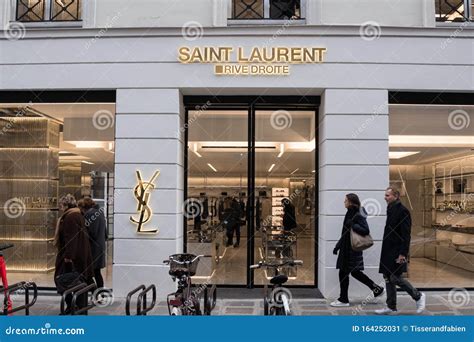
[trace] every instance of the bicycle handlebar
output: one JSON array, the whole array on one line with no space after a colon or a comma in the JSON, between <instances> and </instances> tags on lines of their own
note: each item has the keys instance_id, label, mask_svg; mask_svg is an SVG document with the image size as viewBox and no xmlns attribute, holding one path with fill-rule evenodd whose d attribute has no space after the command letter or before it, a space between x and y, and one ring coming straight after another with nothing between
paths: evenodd
<instances>
[{"instance_id":1,"label":"bicycle handlebar","mask_svg":"<svg viewBox=\"0 0 474 342\"><path fill-rule=\"evenodd\" d=\"M261 261L257 264L252 265L251 264L250 269L258 269L262 267L272 267L274 268L286 266L299 266L303 265L303 261L301 260L292 260L277 264L275 263L269 263Z\"/></svg>"},{"instance_id":2,"label":"bicycle handlebar","mask_svg":"<svg viewBox=\"0 0 474 342\"><path fill-rule=\"evenodd\" d=\"M195 262L196 260L201 258L202 257L212 257L212 255L197 255L194 259L182 262L176 260L172 260L178 264L182 264L183 265ZM163 261L164 264L170 264L171 259L168 259Z\"/></svg>"}]
</instances>

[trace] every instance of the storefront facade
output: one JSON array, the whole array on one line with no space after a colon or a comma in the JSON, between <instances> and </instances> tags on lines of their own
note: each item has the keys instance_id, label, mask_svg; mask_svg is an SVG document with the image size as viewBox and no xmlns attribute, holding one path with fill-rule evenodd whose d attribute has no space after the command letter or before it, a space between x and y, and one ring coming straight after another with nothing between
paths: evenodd
<instances>
[{"instance_id":1,"label":"storefront facade","mask_svg":"<svg viewBox=\"0 0 474 342\"><path fill-rule=\"evenodd\" d=\"M17 102L14 93L36 91L32 102L43 102L41 94L61 91L96 92L115 92L113 179L113 245L112 286L115 296L122 297L139 284L156 284L160 296L171 292L175 285L168 274L168 268L163 262L169 255L189 250L185 202L192 196L211 191L209 185L198 185L199 172L191 170L190 155L205 155L201 149L206 141L221 142L212 148L223 148L223 142L237 142L244 159L240 172L229 176L237 179L243 173L245 178L235 192L258 193L263 177L260 167L270 174L271 163L260 154L258 142L276 142L275 148L301 142L305 147L294 147L309 163L303 180L313 187L312 212L308 214L309 239L308 272L312 274L307 283L295 281L294 285L317 287L326 298L338 296L336 258L332 252L339 237L345 210L343 203L345 193L356 192L366 205L377 207L369 221L375 244L365 255L365 272L376 281L382 281L378 268L385 217L384 190L398 174L389 158L393 135L403 135L404 127L392 134L391 106L416 104L405 99L420 97L420 106L441 105L440 98L447 99L442 105L451 106L437 122L449 128L448 116L455 110L461 110L468 124L448 132L411 132L410 135L467 136L467 142L457 142L457 147L466 149L449 158L468 158L473 135L474 60L472 23L464 22L436 27L434 1L408 1L410 8L384 9L375 5L376 21L356 10L353 17L336 16L328 1L306 1L304 22L241 25L228 18L228 4L224 1L202 1L200 11L183 12L180 4L166 9L178 17L171 25L170 13L154 26L152 16L122 3L123 7L95 1L83 8L83 27L66 27L23 25L19 38L12 35L10 18L13 8L3 5L5 35L0 39L0 89L3 103L28 103L27 96ZM250 263L259 259L250 237L257 225L253 209L241 244L246 250L243 270L236 281L222 281L221 285L252 286L260 284L247 270ZM226 133L220 140L210 128L207 139L194 132L207 120L216 126L222 113L234 114L237 120L224 122L225 127L239 127L238 132ZM137 178L155 187L151 190L138 190L148 194L145 207L151 208L149 220L140 219L141 210L137 208ZM284 111L291 122L282 129L266 126L275 111ZM358 284L351 287L351 294L363 297L368 291ZM250 64L258 66L254 73L224 66L244 66ZM277 140L277 135L291 135L286 128L298 133L298 139ZM289 182L294 181L292 171L300 167L287 166ZM205 178L218 172L212 161ZM427 283L425 287L458 287L456 283L439 286ZM308 128L305 135L299 131L299 124ZM471 261L470 253L456 255ZM262 137L273 128L276 132L270 137ZM228 49L205 52L207 47ZM275 69L260 69L262 65L280 67ZM140 25L135 23L142 16L147 16ZM473 189L459 192L467 196ZM461 199L472 204L474 198ZM304 49L319 49L315 54ZM473 168L471 158L466 167ZM202 49L193 54L192 48Z\"/></svg>"}]
</instances>

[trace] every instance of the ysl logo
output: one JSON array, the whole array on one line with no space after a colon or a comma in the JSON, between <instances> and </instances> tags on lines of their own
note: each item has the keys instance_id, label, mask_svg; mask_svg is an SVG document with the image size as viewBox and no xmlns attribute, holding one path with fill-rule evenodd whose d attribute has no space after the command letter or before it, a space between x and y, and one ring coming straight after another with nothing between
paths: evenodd
<instances>
[{"instance_id":1,"label":"ysl logo","mask_svg":"<svg viewBox=\"0 0 474 342\"><path fill-rule=\"evenodd\" d=\"M136 174L138 182L137 186L134 189L134 195L138 202L137 209L139 216L137 219L131 216L130 215L130 220L135 223L138 224L137 229L137 233L157 233L159 229L147 230L142 230L143 226L150 220L152 213L150 206L148 205L151 191L155 188L154 181L160 174L159 170L154 173L152 177L149 181L143 181L140 171L136 170Z\"/></svg>"}]
</instances>

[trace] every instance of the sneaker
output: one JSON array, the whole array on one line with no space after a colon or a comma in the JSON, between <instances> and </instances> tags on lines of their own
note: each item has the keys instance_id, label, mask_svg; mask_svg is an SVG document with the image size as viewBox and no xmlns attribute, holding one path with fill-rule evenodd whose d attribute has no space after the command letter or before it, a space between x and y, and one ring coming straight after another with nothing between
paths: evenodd
<instances>
[{"instance_id":1,"label":"sneaker","mask_svg":"<svg viewBox=\"0 0 474 342\"><path fill-rule=\"evenodd\" d=\"M330 306L335 307L348 307L351 305L348 303L342 302L338 300L336 300L332 302L331 301Z\"/></svg>"},{"instance_id":2,"label":"sneaker","mask_svg":"<svg viewBox=\"0 0 474 342\"><path fill-rule=\"evenodd\" d=\"M387 307L381 309L375 310L375 314L380 315L395 315L399 312L395 309L391 309Z\"/></svg>"},{"instance_id":3,"label":"sneaker","mask_svg":"<svg viewBox=\"0 0 474 342\"><path fill-rule=\"evenodd\" d=\"M374 298L381 296L384 292L385 290L384 288L379 286L380 287L378 287L373 290Z\"/></svg>"},{"instance_id":4,"label":"sneaker","mask_svg":"<svg viewBox=\"0 0 474 342\"><path fill-rule=\"evenodd\" d=\"M421 293L421 297L416 302L416 309L417 307L416 313L420 314L421 313L425 310L426 302L426 295L423 293Z\"/></svg>"}]
</instances>

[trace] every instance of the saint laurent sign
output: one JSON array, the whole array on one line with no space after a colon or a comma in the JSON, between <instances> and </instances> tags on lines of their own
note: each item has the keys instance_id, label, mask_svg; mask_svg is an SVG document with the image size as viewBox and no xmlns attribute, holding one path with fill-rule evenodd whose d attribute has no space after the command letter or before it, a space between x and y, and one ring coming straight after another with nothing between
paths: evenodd
<instances>
[{"instance_id":1,"label":"saint laurent sign","mask_svg":"<svg viewBox=\"0 0 474 342\"><path fill-rule=\"evenodd\" d=\"M320 63L324 62L326 48L320 47L273 47L269 48L255 47L248 51L241 47L235 49L232 47L179 47L178 61L185 64L192 63L205 63L214 64L214 73L217 75L290 75L290 64L301 64Z\"/></svg>"},{"instance_id":2,"label":"saint laurent sign","mask_svg":"<svg viewBox=\"0 0 474 342\"><path fill-rule=\"evenodd\" d=\"M138 218L134 218L133 216L130 216L130 221L137 224L137 233L158 233L158 229L154 229L144 230L143 227L150 219L152 215L152 211L149 205L149 202L151 191L155 188L154 181L159 175L160 171L158 170L155 172L149 181L143 181L140 171L137 170L136 173L138 183L134 189L134 195L138 202L137 208Z\"/></svg>"}]
</instances>

